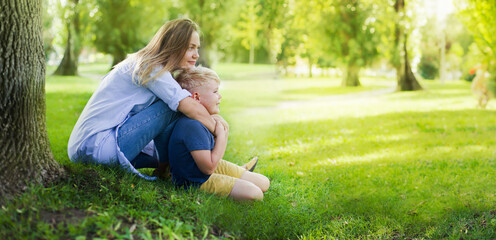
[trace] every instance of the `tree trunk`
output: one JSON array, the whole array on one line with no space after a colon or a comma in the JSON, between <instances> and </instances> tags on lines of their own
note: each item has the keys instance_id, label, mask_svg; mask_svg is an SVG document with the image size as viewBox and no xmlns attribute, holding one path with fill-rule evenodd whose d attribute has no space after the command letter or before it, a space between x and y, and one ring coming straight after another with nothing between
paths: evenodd
<instances>
[{"instance_id":1,"label":"tree trunk","mask_svg":"<svg viewBox=\"0 0 496 240\"><path fill-rule=\"evenodd\" d=\"M254 64L255 54L255 47L253 41L250 42L249 58L249 64L252 65Z\"/></svg>"},{"instance_id":2,"label":"tree trunk","mask_svg":"<svg viewBox=\"0 0 496 240\"><path fill-rule=\"evenodd\" d=\"M408 91L421 90L422 88L413 73L408 59L407 44L407 35L404 31L400 24L400 18L397 18L395 25L395 53L393 59L393 64L396 68L397 80L397 91ZM399 17L401 12L404 12L405 2L404 0L396 0L394 7L397 14ZM402 44L401 38L403 38L403 42Z\"/></svg>"},{"instance_id":3,"label":"tree trunk","mask_svg":"<svg viewBox=\"0 0 496 240\"><path fill-rule=\"evenodd\" d=\"M202 46L200 49L199 53L200 57L197 62L198 62L198 65L202 65L201 66L210 68L212 65L210 58L209 52L210 40L206 33L203 37L201 44ZM198 22L197 22L199 26L203 26L204 21L203 20L203 12L208 10L204 10L205 5L205 1L204 0L200 0L198 1L198 5L200 8L199 14L198 18ZM196 18L191 18L194 19Z\"/></svg>"},{"instance_id":4,"label":"tree trunk","mask_svg":"<svg viewBox=\"0 0 496 240\"><path fill-rule=\"evenodd\" d=\"M444 85L446 78L446 36L445 29L443 26L443 28L440 34L441 36L441 41L440 46L441 44L440 53L440 77L441 83L443 83ZM445 26L445 23L442 23L442 25Z\"/></svg>"},{"instance_id":5,"label":"tree trunk","mask_svg":"<svg viewBox=\"0 0 496 240\"><path fill-rule=\"evenodd\" d=\"M407 36L404 36L403 51L404 51L403 60L399 66L397 68L397 91L411 91L422 90L422 88L413 73L408 59L407 45L406 40Z\"/></svg>"},{"instance_id":6,"label":"tree trunk","mask_svg":"<svg viewBox=\"0 0 496 240\"><path fill-rule=\"evenodd\" d=\"M198 61L198 65L202 65L201 66L210 68L212 66L210 60L209 61L210 55L208 53L207 47L203 42L199 52L200 57Z\"/></svg>"},{"instance_id":7,"label":"tree trunk","mask_svg":"<svg viewBox=\"0 0 496 240\"><path fill-rule=\"evenodd\" d=\"M73 76L78 74L78 59L80 54L81 48L80 38L81 38L79 22L79 13L78 6L79 0L71 0L74 4L74 15L66 21L66 25L68 34L66 47L63 58L53 75L62 75L67 76L69 75Z\"/></svg>"},{"instance_id":8,"label":"tree trunk","mask_svg":"<svg viewBox=\"0 0 496 240\"><path fill-rule=\"evenodd\" d=\"M308 74L309 78L312 78L313 76L313 70L312 72L313 64L312 60L309 56L308 58Z\"/></svg>"},{"instance_id":9,"label":"tree trunk","mask_svg":"<svg viewBox=\"0 0 496 240\"><path fill-rule=\"evenodd\" d=\"M113 60L112 67L113 67L117 64L124 60L126 58L127 54L124 52L116 52L111 56L113 56Z\"/></svg>"},{"instance_id":10,"label":"tree trunk","mask_svg":"<svg viewBox=\"0 0 496 240\"><path fill-rule=\"evenodd\" d=\"M53 74L56 75L62 75L66 76L71 75L77 75L78 71L78 57L77 50L74 49L73 39L72 34L70 23L66 23L67 27L68 34L66 46L63 58L60 63L59 65Z\"/></svg>"},{"instance_id":11,"label":"tree trunk","mask_svg":"<svg viewBox=\"0 0 496 240\"><path fill-rule=\"evenodd\" d=\"M42 36L41 13L42 0L33 1L1 1L0 6L0 68L2 73L0 77L0 158L1 165L0 170L0 199L22 191L31 184L47 183L62 175L63 170L53 157L51 152L46 128L45 109L45 94L44 89L45 65Z\"/></svg>"},{"instance_id":12,"label":"tree trunk","mask_svg":"<svg viewBox=\"0 0 496 240\"><path fill-rule=\"evenodd\" d=\"M355 65L352 63L348 63L348 64L346 67L343 77L342 84L340 84L344 87L353 86L360 86L359 75L360 67Z\"/></svg>"}]
</instances>

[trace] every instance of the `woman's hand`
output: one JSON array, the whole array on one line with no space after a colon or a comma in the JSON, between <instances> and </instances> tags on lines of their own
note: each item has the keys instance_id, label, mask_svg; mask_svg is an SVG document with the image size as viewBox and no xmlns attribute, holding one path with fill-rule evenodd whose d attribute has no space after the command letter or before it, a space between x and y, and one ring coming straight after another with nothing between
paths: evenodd
<instances>
[{"instance_id":1,"label":"woman's hand","mask_svg":"<svg viewBox=\"0 0 496 240\"><path fill-rule=\"evenodd\" d=\"M227 141L227 139L229 132L229 128L226 121L225 121L221 118L222 119L216 118L214 118L215 122L216 122L214 134L216 138L225 138Z\"/></svg>"},{"instance_id":2,"label":"woman's hand","mask_svg":"<svg viewBox=\"0 0 496 240\"><path fill-rule=\"evenodd\" d=\"M217 114L213 114L215 115L211 115L213 119L214 119L216 123L218 122L223 125L227 133L228 131L229 133L229 126L227 122L222 118L223 117Z\"/></svg>"},{"instance_id":3,"label":"woman's hand","mask_svg":"<svg viewBox=\"0 0 496 240\"><path fill-rule=\"evenodd\" d=\"M215 131L215 121L203 105L202 105L191 97L187 97L182 100L179 103L177 110L181 112L187 116L188 117L197 120L203 124L204 126L208 128L210 132L214 133Z\"/></svg>"}]
</instances>

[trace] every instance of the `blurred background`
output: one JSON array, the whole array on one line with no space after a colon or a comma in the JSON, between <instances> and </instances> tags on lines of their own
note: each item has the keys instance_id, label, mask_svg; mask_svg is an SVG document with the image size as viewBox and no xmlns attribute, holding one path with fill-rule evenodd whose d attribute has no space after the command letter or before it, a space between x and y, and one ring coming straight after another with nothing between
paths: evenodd
<instances>
[{"instance_id":1,"label":"blurred background","mask_svg":"<svg viewBox=\"0 0 496 240\"><path fill-rule=\"evenodd\" d=\"M215 69L224 63L266 64L273 67L275 77L340 77L342 86L360 86L360 77L367 76L395 78L397 82L397 90L417 90L423 88L417 80L422 79L441 81L465 80L472 81L478 70L488 81L489 88L494 89L496 49L496 1L456 0L288 0L232 0L224 1L200 0L44 0L44 45L49 72L46 74L65 75L78 75L78 65L92 63L104 64L106 71L125 58L127 53L132 53L145 46L162 24L169 20L182 17L190 18L199 24L202 32L201 64Z\"/></svg>"}]
</instances>

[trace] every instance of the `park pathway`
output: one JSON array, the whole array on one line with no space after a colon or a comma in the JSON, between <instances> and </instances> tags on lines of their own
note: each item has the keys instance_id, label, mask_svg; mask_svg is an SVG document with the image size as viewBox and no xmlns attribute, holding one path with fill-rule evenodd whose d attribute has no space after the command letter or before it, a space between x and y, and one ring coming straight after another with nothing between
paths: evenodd
<instances>
[{"instance_id":1,"label":"park pathway","mask_svg":"<svg viewBox=\"0 0 496 240\"><path fill-rule=\"evenodd\" d=\"M368 102L377 97L394 92L396 88L392 87L393 88L379 89L367 91L363 91L355 93L343 94L319 97L313 99L300 101L283 101L278 104L275 108L280 109L286 109L291 108L302 107L310 105L332 105L357 104L363 102Z\"/></svg>"},{"instance_id":2,"label":"park pathway","mask_svg":"<svg viewBox=\"0 0 496 240\"><path fill-rule=\"evenodd\" d=\"M319 107L334 106L341 106L345 107L351 105L361 105L366 106L377 101L379 101L379 97L383 95L395 92L395 86L390 86L387 88L344 94L332 95L319 97L307 100L298 100L280 101L277 105L273 106L263 107L254 107L245 109L244 113L249 115L252 114L256 114L261 112L282 110L286 110L319 106Z\"/></svg>"},{"instance_id":3,"label":"park pathway","mask_svg":"<svg viewBox=\"0 0 496 240\"><path fill-rule=\"evenodd\" d=\"M89 73L85 72L81 73L80 71L79 76L86 78L89 78L95 80L101 81L105 75L100 74L96 73Z\"/></svg>"}]
</instances>

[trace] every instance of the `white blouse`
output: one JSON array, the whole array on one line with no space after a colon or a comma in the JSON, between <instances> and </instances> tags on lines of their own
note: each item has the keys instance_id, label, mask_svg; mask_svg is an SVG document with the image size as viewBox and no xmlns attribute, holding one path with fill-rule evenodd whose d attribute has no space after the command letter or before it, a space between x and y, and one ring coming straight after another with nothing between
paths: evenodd
<instances>
[{"instance_id":1,"label":"white blouse","mask_svg":"<svg viewBox=\"0 0 496 240\"><path fill-rule=\"evenodd\" d=\"M135 62L128 59L119 64L104 77L84 108L71 134L68 144L68 155L73 162L80 162L110 165L120 165L125 169L151 181L157 178L144 175L137 171L120 150L117 143L117 133L120 126L132 115L139 112L153 103L158 98L162 100L169 106L171 110L176 111L180 101L191 95L187 90L182 89L169 72L164 73L148 83L142 86L135 83L132 79L132 74ZM157 68L152 74L152 76L158 72L161 68Z\"/></svg>"}]
</instances>

